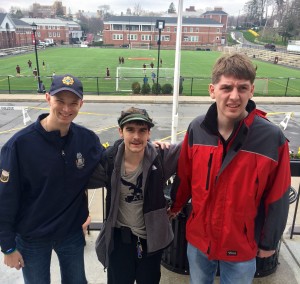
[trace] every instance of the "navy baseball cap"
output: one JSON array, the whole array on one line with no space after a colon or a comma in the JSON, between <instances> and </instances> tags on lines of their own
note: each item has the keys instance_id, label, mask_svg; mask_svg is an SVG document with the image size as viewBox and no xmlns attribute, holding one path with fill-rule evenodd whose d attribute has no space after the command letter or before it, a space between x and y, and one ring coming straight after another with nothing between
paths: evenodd
<instances>
[{"instance_id":1,"label":"navy baseball cap","mask_svg":"<svg viewBox=\"0 0 300 284\"><path fill-rule=\"evenodd\" d=\"M73 76L69 74L64 74L66 75L55 75L52 82L49 93L52 96L62 91L69 91L75 94L81 99L83 99L83 87L82 83L78 78Z\"/></svg>"}]
</instances>

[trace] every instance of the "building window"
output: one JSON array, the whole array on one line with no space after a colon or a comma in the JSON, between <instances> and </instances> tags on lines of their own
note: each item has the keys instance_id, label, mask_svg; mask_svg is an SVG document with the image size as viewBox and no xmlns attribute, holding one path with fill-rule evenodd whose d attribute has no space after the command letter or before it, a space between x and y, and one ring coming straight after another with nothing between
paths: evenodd
<instances>
[{"instance_id":1,"label":"building window","mask_svg":"<svg viewBox=\"0 0 300 284\"><path fill-rule=\"evenodd\" d=\"M142 31L151 31L151 25L142 25L141 28Z\"/></svg>"},{"instance_id":2,"label":"building window","mask_svg":"<svg viewBox=\"0 0 300 284\"><path fill-rule=\"evenodd\" d=\"M152 38L151 35L142 35L141 38L142 41L151 41Z\"/></svg>"},{"instance_id":3,"label":"building window","mask_svg":"<svg viewBox=\"0 0 300 284\"><path fill-rule=\"evenodd\" d=\"M170 32L170 27L167 27L166 30L168 32Z\"/></svg>"},{"instance_id":4,"label":"building window","mask_svg":"<svg viewBox=\"0 0 300 284\"><path fill-rule=\"evenodd\" d=\"M220 31L220 28L217 28L217 33L221 32Z\"/></svg>"},{"instance_id":5,"label":"building window","mask_svg":"<svg viewBox=\"0 0 300 284\"><path fill-rule=\"evenodd\" d=\"M191 34L193 31L193 27L191 27L190 30Z\"/></svg>"},{"instance_id":6,"label":"building window","mask_svg":"<svg viewBox=\"0 0 300 284\"><path fill-rule=\"evenodd\" d=\"M197 36L190 36L189 39L190 42L198 42L199 41L199 37Z\"/></svg>"},{"instance_id":7,"label":"building window","mask_svg":"<svg viewBox=\"0 0 300 284\"><path fill-rule=\"evenodd\" d=\"M60 37L60 32L57 32L57 37Z\"/></svg>"},{"instance_id":8,"label":"building window","mask_svg":"<svg viewBox=\"0 0 300 284\"><path fill-rule=\"evenodd\" d=\"M113 26L112 24L112 30L122 30L122 25L118 24L114 24Z\"/></svg>"},{"instance_id":9,"label":"building window","mask_svg":"<svg viewBox=\"0 0 300 284\"><path fill-rule=\"evenodd\" d=\"M186 43L187 42L189 41L189 37L188 36L184 36L183 39Z\"/></svg>"},{"instance_id":10,"label":"building window","mask_svg":"<svg viewBox=\"0 0 300 284\"><path fill-rule=\"evenodd\" d=\"M161 38L162 41L170 41L170 36L166 35L162 35Z\"/></svg>"},{"instance_id":11,"label":"building window","mask_svg":"<svg viewBox=\"0 0 300 284\"><path fill-rule=\"evenodd\" d=\"M56 37L56 32L53 32L53 37Z\"/></svg>"},{"instance_id":12,"label":"building window","mask_svg":"<svg viewBox=\"0 0 300 284\"><path fill-rule=\"evenodd\" d=\"M175 26L174 28L174 32L177 32L177 28Z\"/></svg>"},{"instance_id":13,"label":"building window","mask_svg":"<svg viewBox=\"0 0 300 284\"><path fill-rule=\"evenodd\" d=\"M137 35L135 34L129 34L131 35L127 34L127 40L130 40L128 39L133 40L137 40ZM130 39L129 37L130 35Z\"/></svg>"},{"instance_id":14,"label":"building window","mask_svg":"<svg viewBox=\"0 0 300 284\"><path fill-rule=\"evenodd\" d=\"M123 40L123 34L113 34L113 40Z\"/></svg>"},{"instance_id":15,"label":"building window","mask_svg":"<svg viewBox=\"0 0 300 284\"><path fill-rule=\"evenodd\" d=\"M198 33L199 32L199 28L195 28L197 29L194 31Z\"/></svg>"},{"instance_id":16,"label":"building window","mask_svg":"<svg viewBox=\"0 0 300 284\"><path fill-rule=\"evenodd\" d=\"M187 32L187 27L184 27L183 30L185 32Z\"/></svg>"},{"instance_id":17,"label":"building window","mask_svg":"<svg viewBox=\"0 0 300 284\"><path fill-rule=\"evenodd\" d=\"M52 32L48 32L48 37L52 37Z\"/></svg>"}]
</instances>

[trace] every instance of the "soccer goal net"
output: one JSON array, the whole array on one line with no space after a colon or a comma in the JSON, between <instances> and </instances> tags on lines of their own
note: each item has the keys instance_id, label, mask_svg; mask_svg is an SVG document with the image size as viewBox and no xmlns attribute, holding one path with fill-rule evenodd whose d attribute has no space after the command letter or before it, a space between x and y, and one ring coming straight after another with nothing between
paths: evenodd
<instances>
[{"instance_id":1,"label":"soccer goal net","mask_svg":"<svg viewBox=\"0 0 300 284\"><path fill-rule=\"evenodd\" d=\"M131 42L130 47L132 49L142 49L149 50L150 48L150 44L148 43L139 43Z\"/></svg>"},{"instance_id":2,"label":"soccer goal net","mask_svg":"<svg viewBox=\"0 0 300 284\"><path fill-rule=\"evenodd\" d=\"M139 68L121 67L117 67L116 74L116 91L132 91L131 85L135 82L139 82L142 87L143 86L145 74L148 78L148 82L152 87L152 84L157 82L157 69L155 68L152 69L148 63L145 68ZM169 83L173 84L174 76L174 68L159 68L159 83L162 87L165 83ZM154 77L153 74L151 74L154 73Z\"/></svg>"},{"instance_id":3,"label":"soccer goal net","mask_svg":"<svg viewBox=\"0 0 300 284\"><path fill-rule=\"evenodd\" d=\"M268 89L269 79L267 78L256 78L254 83L255 87L254 92L256 94L263 95L267 95L268 93Z\"/></svg>"}]
</instances>

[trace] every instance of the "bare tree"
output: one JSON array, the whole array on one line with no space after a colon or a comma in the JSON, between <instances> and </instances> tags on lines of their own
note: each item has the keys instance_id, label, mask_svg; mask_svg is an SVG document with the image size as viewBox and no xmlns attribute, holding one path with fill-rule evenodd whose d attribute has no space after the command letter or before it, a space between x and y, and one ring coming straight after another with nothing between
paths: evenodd
<instances>
[{"instance_id":1,"label":"bare tree","mask_svg":"<svg viewBox=\"0 0 300 284\"><path fill-rule=\"evenodd\" d=\"M141 15L143 12L143 10L140 3L135 3L134 5L133 12L134 10L133 14L137 16Z\"/></svg>"}]
</instances>

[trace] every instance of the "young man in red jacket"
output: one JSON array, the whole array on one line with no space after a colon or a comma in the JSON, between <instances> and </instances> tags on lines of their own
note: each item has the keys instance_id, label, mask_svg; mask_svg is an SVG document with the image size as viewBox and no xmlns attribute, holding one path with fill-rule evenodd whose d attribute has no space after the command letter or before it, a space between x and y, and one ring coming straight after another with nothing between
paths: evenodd
<instances>
[{"instance_id":1,"label":"young man in red jacket","mask_svg":"<svg viewBox=\"0 0 300 284\"><path fill-rule=\"evenodd\" d=\"M288 141L280 129L266 119L264 113L256 109L255 103L251 99L254 93L254 82L256 74L256 69L248 58L240 54L234 54L221 57L213 67L212 82L209 86L210 97L215 100L206 114L195 118L190 124L183 143L178 164L176 184L171 195L174 201L169 213L173 218L191 197L192 210L186 225L186 236L188 244L187 254L189 260L191 284L200 283L206 284L213 283L216 274L218 261L220 266L220 283L251 284L256 270L256 257L264 258L273 255L286 225L289 203L290 171Z\"/></svg>"}]
</instances>

